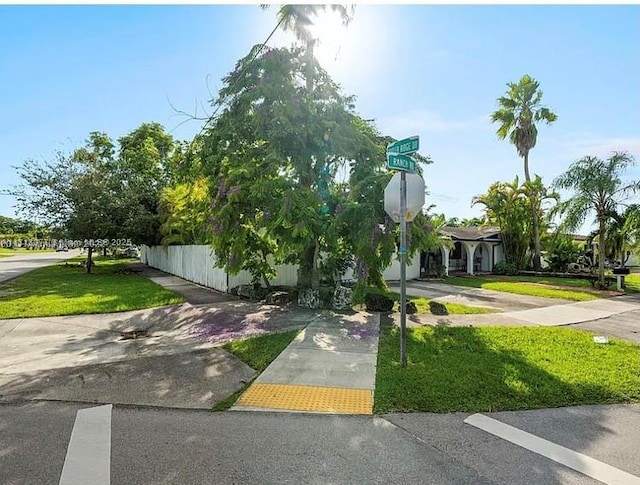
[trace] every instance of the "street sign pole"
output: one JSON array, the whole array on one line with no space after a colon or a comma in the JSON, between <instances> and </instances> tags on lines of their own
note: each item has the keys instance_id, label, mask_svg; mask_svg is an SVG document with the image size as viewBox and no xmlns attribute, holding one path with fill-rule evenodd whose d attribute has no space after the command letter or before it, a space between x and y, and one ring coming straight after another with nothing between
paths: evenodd
<instances>
[{"instance_id":1,"label":"street sign pole","mask_svg":"<svg viewBox=\"0 0 640 485\"><path fill-rule=\"evenodd\" d=\"M413 136L387 145L387 167L392 170L400 171L400 214L399 222L395 216L397 209L395 195L388 194L388 189L392 186L397 191L397 180L393 186L395 174L385 190L385 210L395 221L400 223L400 247L398 252L400 259L400 277L401 281L400 304L401 317L400 324L401 329L400 336L400 357L401 367L407 367L406 336L406 289L407 219L413 220L414 214L407 215L407 171L413 175L416 170L416 161L407 155L419 151L419 136ZM417 177L420 183L417 187L413 178L411 183L412 191L410 203L413 211L418 212L424 204L424 182L421 177ZM420 187L420 201L417 207L413 209L416 202L415 188Z\"/></svg>"},{"instance_id":2,"label":"street sign pole","mask_svg":"<svg viewBox=\"0 0 640 485\"><path fill-rule=\"evenodd\" d=\"M401 322L400 355L401 367L406 367L407 363L406 348L406 254L407 250L406 243L406 228L407 230L406 211L407 200L406 195L406 174L403 170L401 173L400 194L400 205L401 209L400 224L400 267L401 289L400 296Z\"/></svg>"}]
</instances>

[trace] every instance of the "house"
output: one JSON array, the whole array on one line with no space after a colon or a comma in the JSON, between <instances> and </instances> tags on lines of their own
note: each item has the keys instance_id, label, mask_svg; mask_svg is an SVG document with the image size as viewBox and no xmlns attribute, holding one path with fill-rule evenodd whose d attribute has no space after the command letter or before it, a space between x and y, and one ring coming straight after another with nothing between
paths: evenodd
<instances>
[{"instance_id":1,"label":"house","mask_svg":"<svg viewBox=\"0 0 640 485\"><path fill-rule=\"evenodd\" d=\"M481 272L491 272L495 264L504 259L502 241L500 235L500 229L496 227L486 226L458 227L445 226L441 231L444 235L449 236L453 244L450 248L442 246L439 251L422 253L421 258L421 267L426 274L434 274L437 265L443 265L445 274L460 272L471 275Z\"/></svg>"}]
</instances>

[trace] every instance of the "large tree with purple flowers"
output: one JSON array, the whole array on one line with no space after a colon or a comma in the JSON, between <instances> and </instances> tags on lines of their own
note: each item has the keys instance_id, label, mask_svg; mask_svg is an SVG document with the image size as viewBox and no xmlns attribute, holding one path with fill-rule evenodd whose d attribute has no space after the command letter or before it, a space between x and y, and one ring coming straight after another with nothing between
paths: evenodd
<instances>
[{"instance_id":1,"label":"large tree with purple flowers","mask_svg":"<svg viewBox=\"0 0 640 485\"><path fill-rule=\"evenodd\" d=\"M382 285L382 271L389 264L395 249L396 227L387 223L383 205L383 190L391 175L384 167L386 146L390 139L381 136L373 126L355 113L353 98L343 95L339 87L318 64L304 57L300 48L259 50L256 46L223 80L224 84L215 103L219 114L205 129L200 159L205 173L211 178L211 198L210 239L219 264L232 272L247 270L253 274L254 280L267 282L275 276L274 265L281 263L299 264L298 286L317 288L322 282L329 283L350 264L356 264L358 279L365 284ZM314 89L308 91L305 80L311 68L314 72Z\"/></svg>"}]
</instances>

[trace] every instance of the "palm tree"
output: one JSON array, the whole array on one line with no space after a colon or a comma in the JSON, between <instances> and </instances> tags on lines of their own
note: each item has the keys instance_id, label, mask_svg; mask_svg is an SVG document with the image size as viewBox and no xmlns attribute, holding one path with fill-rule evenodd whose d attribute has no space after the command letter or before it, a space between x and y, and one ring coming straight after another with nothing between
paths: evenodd
<instances>
[{"instance_id":1,"label":"palm tree","mask_svg":"<svg viewBox=\"0 0 640 485\"><path fill-rule=\"evenodd\" d=\"M640 205L636 204L631 204L622 212L615 211L608 214L608 218L605 230L605 257L611 261L619 261L623 268L631 252L636 249L637 243L637 234L634 234L633 223L640 213Z\"/></svg>"},{"instance_id":2,"label":"palm tree","mask_svg":"<svg viewBox=\"0 0 640 485\"><path fill-rule=\"evenodd\" d=\"M348 25L352 19L354 7L340 4L312 4L294 5L286 4L280 6L277 15L278 23L284 31L292 32L296 36L297 40L304 44L307 69L306 78L306 91L310 93L313 89L313 69L311 60L314 56L314 47L320 40L313 35L312 29L315 17L328 8L338 14L344 26ZM270 5L262 5L262 8L268 8Z\"/></svg>"},{"instance_id":3,"label":"palm tree","mask_svg":"<svg viewBox=\"0 0 640 485\"><path fill-rule=\"evenodd\" d=\"M472 206L479 204L484 205L484 217L486 222L491 225L499 226L504 252L505 261L514 265L517 269L521 269L525 266L527 250L529 246L530 223L529 208L525 192L517 177L511 182L495 182L489 186L487 193L472 197Z\"/></svg>"},{"instance_id":4,"label":"palm tree","mask_svg":"<svg viewBox=\"0 0 640 485\"><path fill-rule=\"evenodd\" d=\"M552 123L557 120L557 115L541 104L543 94L539 87L539 83L529 75L524 75L518 83L507 83L508 89L505 96L498 98L499 107L491 116L491 120L500 124L497 133L498 137L503 140L508 137L510 142L516 147L519 156L523 158L524 166L525 182L530 184L531 180L529 169L529 153L536 145L538 133L537 124L541 122ZM534 255L533 264L536 271L540 271L540 256L541 252L539 228L539 222L536 211L532 208L532 219L534 246Z\"/></svg>"},{"instance_id":5,"label":"palm tree","mask_svg":"<svg viewBox=\"0 0 640 485\"><path fill-rule=\"evenodd\" d=\"M561 189L571 190L575 193L571 198L558 204L557 211L564 216L564 224L568 230L573 231L579 227L590 213L595 213L598 230L598 273L601 287L604 287L604 278L606 242L606 227L612 213L616 212L630 193L640 192L640 182L630 183L624 183L621 176L628 167L634 165L635 161L632 156L625 152L614 152L608 159L604 161L597 157L587 156L573 163L566 172L555 179L553 185Z\"/></svg>"}]
</instances>

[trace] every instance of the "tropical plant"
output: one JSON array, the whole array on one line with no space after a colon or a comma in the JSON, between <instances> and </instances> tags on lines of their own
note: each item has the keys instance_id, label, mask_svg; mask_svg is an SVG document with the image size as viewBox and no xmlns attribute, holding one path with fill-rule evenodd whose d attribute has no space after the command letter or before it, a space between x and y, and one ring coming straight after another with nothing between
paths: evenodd
<instances>
[{"instance_id":1,"label":"tropical plant","mask_svg":"<svg viewBox=\"0 0 640 485\"><path fill-rule=\"evenodd\" d=\"M549 237L543 239L543 246L545 249L546 256L545 258L551 270L564 272L567 271L571 263L577 263L582 253L580 244L575 242L571 236L561 231L557 231Z\"/></svg>"},{"instance_id":2,"label":"tropical plant","mask_svg":"<svg viewBox=\"0 0 640 485\"><path fill-rule=\"evenodd\" d=\"M605 257L613 264L617 263L624 267L631 253L637 251L639 242L636 231L634 231L634 222L640 213L640 205L636 204L631 204L625 208L623 212L612 211L608 216L608 219L605 225Z\"/></svg>"},{"instance_id":3,"label":"tropical plant","mask_svg":"<svg viewBox=\"0 0 640 485\"><path fill-rule=\"evenodd\" d=\"M162 245L177 244L207 244L206 229L210 212L210 202L209 179L202 177L198 177L192 182L183 182L164 189L161 195L160 208L162 223L160 230L163 237Z\"/></svg>"},{"instance_id":4,"label":"tropical plant","mask_svg":"<svg viewBox=\"0 0 640 485\"><path fill-rule=\"evenodd\" d=\"M472 206L481 203L484 207L485 217L488 223L499 227L503 245L505 260L519 269L525 269L527 260L527 251L529 247L531 218L530 211L531 207L519 183L517 176L512 183L496 182L491 185L486 194L472 197Z\"/></svg>"},{"instance_id":5,"label":"tropical plant","mask_svg":"<svg viewBox=\"0 0 640 485\"><path fill-rule=\"evenodd\" d=\"M563 215L563 225L570 231L579 227L586 219L589 214L595 214L595 220L598 226L598 274L601 287L605 287L606 227L613 213L628 199L629 195L640 191L640 182L624 182L622 177L627 168L635 164L633 157L625 152L614 152L608 159L604 160L594 156L586 156L573 163L568 170L555 179L554 186L558 188L573 191L572 197L556 205L556 213Z\"/></svg>"},{"instance_id":6,"label":"tropical plant","mask_svg":"<svg viewBox=\"0 0 640 485\"><path fill-rule=\"evenodd\" d=\"M541 104L543 94L539 87L538 81L528 75L524 75L517 83L507 83L508 89L505 95L497 99L499 107L491 116L492 122L500 124L496 134L503 140L507 138L516 148L519 156L523 158L524 166L525 182L531 182L529 167L529 152L536 146L538 135L537 124L541 122L552 123L557 120L557 115ZM533 264L536 271L540 271L540 257L541 251L538 212L535 208L531 207L532 224L534 245L534 253Z\"/></svg>"}]
</instances>

